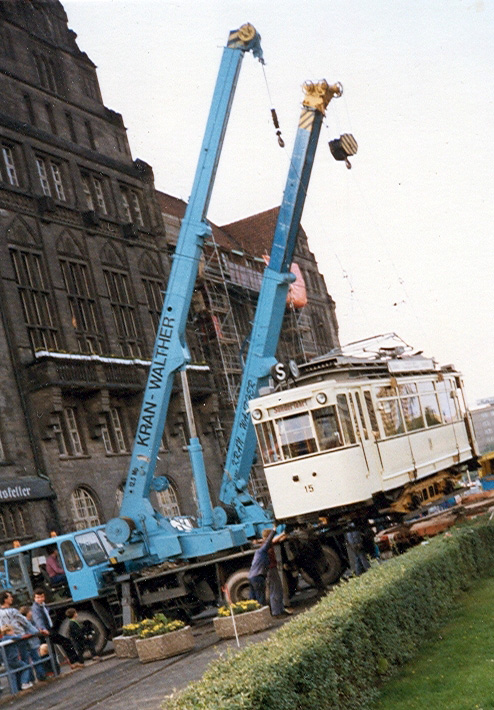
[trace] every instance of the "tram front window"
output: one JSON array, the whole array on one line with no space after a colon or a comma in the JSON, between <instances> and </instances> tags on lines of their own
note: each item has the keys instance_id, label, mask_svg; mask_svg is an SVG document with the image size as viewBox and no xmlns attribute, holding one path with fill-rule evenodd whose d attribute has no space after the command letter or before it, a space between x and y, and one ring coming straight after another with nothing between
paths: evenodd
<instances>
[{"instance_id":1,"label":"tram front window","mask_svg":"<svg viewBox=\"0 0 494 710\"><path fill-rule=\"evenodd\" d=\"M272 420L255 425L256 431L261 451L264 464L274 463L281 460L281 456L277 439Z\"/></svg>"},{"instance_id":2,"label":"tram front window","mask_svg":"<svg viewBox=\"0 0 494 710\"><path fill-rule=\"evenodd\" d=\"M319 446L321 450L327 450L339 447L343 445L343 440L339 428L336 415L336 411L334 405L311 411L316 430Z\"/></svg>"},{"instance_id":3,"label":"tram front window","mask_svg":"<svg viewBox=\"0 0 494 710\"><path fill-rule=\"evenodd\" d=\"M317 448L311 425L310 417L308 413L303 413L277 420L281 441L283 454L285 458L294 458L316 452Z\"/></svg>"}]
</instances>

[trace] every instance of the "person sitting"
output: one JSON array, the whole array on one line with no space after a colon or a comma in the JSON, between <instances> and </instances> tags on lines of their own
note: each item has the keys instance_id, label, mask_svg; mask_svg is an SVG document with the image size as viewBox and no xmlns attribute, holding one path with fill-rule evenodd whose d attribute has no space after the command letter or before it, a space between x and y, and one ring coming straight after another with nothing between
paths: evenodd
<instances>
[{"instance_id":1,"label":"person sitting","mask_svg":"<svg viewBox=\"0 0 494 710\"><path fill-rule=\"evenodd\" d=\"M46 571L50 579L50 584L55 585L67 582L65 571L60 564L57 547L55 547L50 549L46 558Z\"/></svg>"}]
</instances>

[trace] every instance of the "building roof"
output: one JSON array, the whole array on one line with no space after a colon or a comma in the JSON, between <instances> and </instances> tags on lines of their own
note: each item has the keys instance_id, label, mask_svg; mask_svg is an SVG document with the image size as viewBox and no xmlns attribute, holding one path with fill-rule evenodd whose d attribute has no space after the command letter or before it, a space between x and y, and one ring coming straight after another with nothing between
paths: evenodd
<instances>
[{"instance_id":1,"label":"building roof","mask_svg":"<svg viewBox=\"0 0 494 710\"><path fill-rule=\"evenodd\" d=\"M228 250L236 249L241 250L252 256L261 257L265 254L270 254L272 240L280 208L278 206L250 216L243 219L220 226L210 222L213 232L213 237L218 245ZM156 192L162 212L181 218L184 216L187 203L183 200L159 191ZM300 228L304 235L303 229Z\"/></svg>"}]
</instances>

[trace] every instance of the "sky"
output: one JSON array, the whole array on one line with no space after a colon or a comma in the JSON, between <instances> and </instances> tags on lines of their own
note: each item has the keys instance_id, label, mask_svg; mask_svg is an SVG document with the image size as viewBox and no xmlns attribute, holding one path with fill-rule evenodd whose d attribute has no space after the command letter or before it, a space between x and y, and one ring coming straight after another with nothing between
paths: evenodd
<instances>
[{"instance_id":1,"label":"sky","mask_svg":"<svg viewBox=\"0 0 494 710\"><path fill-rule=\"evenodd\" d=\"M489 0L289 0L278 3L269 0L62 0L79 45L97 66L104 104L123 114L133 156L153 165L157 189L188 200L222 53L230 31L250 21L261 35L265 67L247 53L243 62L208 215L212 222L222 225L277 206L281 202L303 96L302 85L306 80L342 82L343 96L330 102L322 129L302 221L330 294L335 299L341 344L394 331L407 343L442 364L453 363L463 373L468 403L494 395L493 285L494 281L493 204L494 3ZM327 141L352 132L360 147L350 170L332 158ZM275 108L286 147L279 148L269 109Z\"/></svg>"}]
</instances>

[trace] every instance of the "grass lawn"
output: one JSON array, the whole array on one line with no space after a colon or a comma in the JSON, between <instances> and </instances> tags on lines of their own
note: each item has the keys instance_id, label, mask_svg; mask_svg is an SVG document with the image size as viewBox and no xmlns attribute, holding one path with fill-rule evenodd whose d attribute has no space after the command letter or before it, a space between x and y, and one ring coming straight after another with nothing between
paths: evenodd
<instances>
[{"instance_id":1,"label":"grass lawn","mask_svg":"<svg viewBox=\"0 0 494 710\"><path fill-rule=\"evenodd\" d=\"M478 582L458 599L450 621L422 647L418 656L402 668L397 676L384 684L381 690L380 701L374 710L494 710L494 577Z\"/></svg>"}]
</instances>

